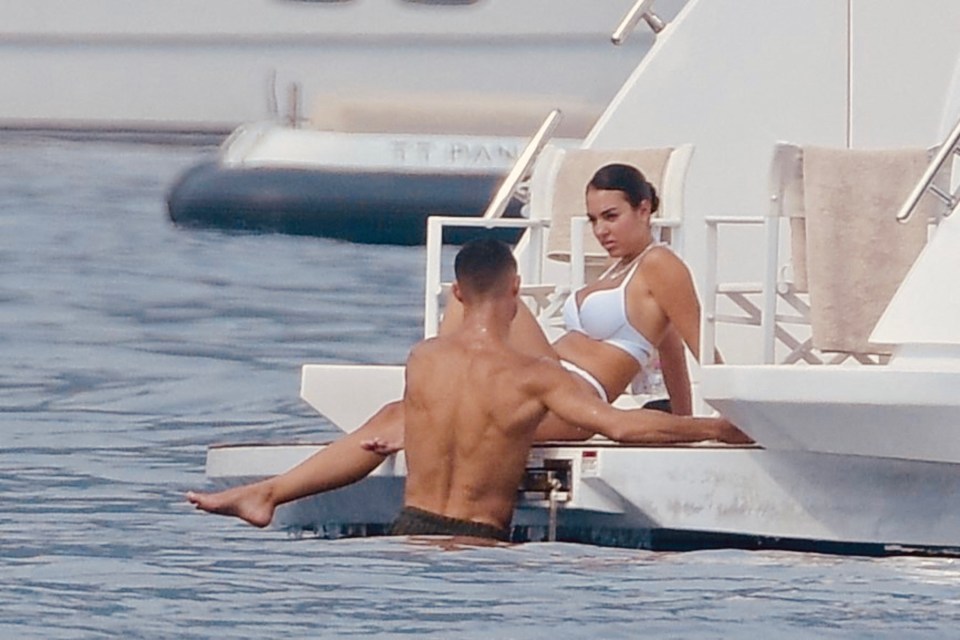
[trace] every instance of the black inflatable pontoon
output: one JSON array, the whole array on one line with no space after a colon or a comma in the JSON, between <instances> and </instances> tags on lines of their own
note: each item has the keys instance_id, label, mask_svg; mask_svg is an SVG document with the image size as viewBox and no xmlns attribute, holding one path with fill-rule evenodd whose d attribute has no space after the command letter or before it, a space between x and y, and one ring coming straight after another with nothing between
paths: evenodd
<instances>
[{"instance_id":1,"label":"black inflatable pontoon","mask_svg":"<svg viewBox=\"0 0 960 640\"><path fill-rule=\"evenodd\" d=\"M167 201L170 218L178 225L228 230L316 236L362 243L408 245L420 245L426 242L426 220L431 215L478 216L483 213L503 178L503 174L418 173L343 171L287 168L226 167L214 160L194 166L181 175L171 188ZM447 230L444 243L458 244L485 232L474 228ZM495 233L507 242L515 241L520 232L500 229ZM520 203L512 202L505 215L512 218L519 215Z\"/></svg>"}]
</instances>

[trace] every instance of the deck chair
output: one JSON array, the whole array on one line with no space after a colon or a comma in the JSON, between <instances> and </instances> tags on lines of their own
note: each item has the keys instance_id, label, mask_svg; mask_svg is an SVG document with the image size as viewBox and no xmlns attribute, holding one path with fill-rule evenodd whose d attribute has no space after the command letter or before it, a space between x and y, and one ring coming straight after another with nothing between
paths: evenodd
<instances>
[{"instance_id":1,"label":"deck chair","mask_svg":"<svg viewBox=\"0 0 960 640\"><path fill-rule=\"evenodd\" d=\"M742 315L727 316L717 313L715 296L704 311L708 323L728 322L763 326L765 363L837 364L851 359L862 364L883 364L890 358L890 346L869 343L868 336L893 294L927 241L930 221L939 220L934 198L926 198L920 211L906 226L895 222L896 212L926 169L932 152L925 149L867 150L836 149L780 143L775 147L770 173L770 207L766 219L767 264L763 285L709 283L707 289L731 301ZM716 260L716 226L724 223L722 219L708 219L708 251ZM714 338L715 325L704 344L705 351ZM781 259L781 248L789 245L786 259Z\"/></svg>"},{"instance_id":2,"label":"deck chair","mask_svg":"<svg viewBox=\"0 0 960 640\"><path fill-rule=\"evenodd\" d=\"M608 266L609 258L592 234L585 214L584 197L586 186L598 168L616 162L636 166L654 186L660 197L660 207L653 221L655 232L678 251L682 251L683 185L693 150L693 145L664 148L617 150L567 149L548 145L540 155L530 180L528 209L530 219L544 221L541 230L529 234L543 233L544 237L537 244L540 255L533 258L539 263L533 270L538 277L524 284L520 293L530 298L532 308L544 327L558 327L560 309L570 291L595 278ZM522 254L530 248L520 245L517 252Z\"/></svg>"}]
</instances>

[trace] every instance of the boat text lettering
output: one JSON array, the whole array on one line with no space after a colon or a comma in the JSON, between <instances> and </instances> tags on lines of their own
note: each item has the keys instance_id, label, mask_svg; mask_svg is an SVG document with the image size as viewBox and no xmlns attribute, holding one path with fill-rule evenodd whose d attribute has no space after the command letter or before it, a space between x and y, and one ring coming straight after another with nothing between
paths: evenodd
<instances>
[{"instance_id":1,"label":"boat text lettering","mask_svg":"<svg viewBox=\"0 0 960 640\"><path fill-rule=\"evenodd\" d=\"M394 161L400 164L417 165L491 166L511 166L519 152L518 146L509 144L491 143L475 143L455 141L446 142L420 141L416 142L400 141L392 141L392 152Z\"/></svg>"}]
</instances>

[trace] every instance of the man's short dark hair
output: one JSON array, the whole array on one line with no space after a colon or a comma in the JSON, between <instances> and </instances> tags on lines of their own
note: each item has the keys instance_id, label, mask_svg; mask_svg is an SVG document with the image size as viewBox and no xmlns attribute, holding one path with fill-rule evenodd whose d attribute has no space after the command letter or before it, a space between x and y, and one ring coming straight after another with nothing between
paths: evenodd
<instances>
[{"instance_id":1,"label":"man's short dark hair","mask_svg":"<svg viewBox=\"0 0 960 640\"><path fill-rule=\"evenodd\" d=\"M460 287L468 292L481 295L489 293L499 284L504 282L506 274L515 275L517 268L516 262L508 245L500 241L492 239L476 239L465 243L456 256L454 266L455 275Z\"/></svg>"}]
</instances>

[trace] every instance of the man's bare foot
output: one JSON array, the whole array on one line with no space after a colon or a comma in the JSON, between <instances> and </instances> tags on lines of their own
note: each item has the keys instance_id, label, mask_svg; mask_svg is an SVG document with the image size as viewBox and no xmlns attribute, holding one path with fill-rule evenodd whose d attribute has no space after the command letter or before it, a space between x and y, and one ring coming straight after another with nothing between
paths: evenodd
<instances>
[{"instance_id":1,"label":"man's bare foot","mask_svg":"<svg viewBox=\"0 0 960 640\"><path fill-rule=\"evenodd\" d=\"M187 492L186 497L197 509L216 514L237 517L257 527L264 527L270 524L275 507L271 501L269 487L262 482L238 487L215 493L207 493Z\"/></svg>"}]
</instances>

